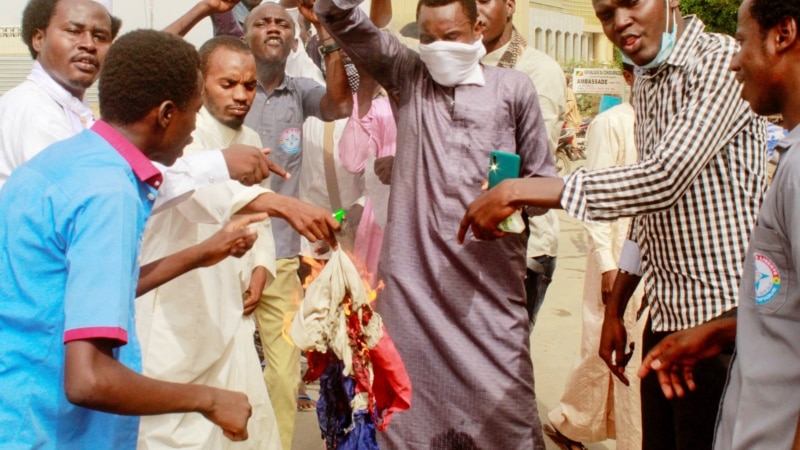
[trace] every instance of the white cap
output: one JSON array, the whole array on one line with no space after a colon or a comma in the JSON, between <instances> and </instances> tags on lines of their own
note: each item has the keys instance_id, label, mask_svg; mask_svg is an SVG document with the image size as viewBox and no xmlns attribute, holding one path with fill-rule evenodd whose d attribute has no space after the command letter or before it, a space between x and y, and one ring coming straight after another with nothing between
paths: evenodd
<instances>
[{"instance_id":1,"label":"white cap","mask_svg":"<svg viewBox=\"0 0 800 450\"><path fill-rule=\"evenodd\" d=\"M93 0L96 2L104 6L110 14L112 14L113 4L113 0Z\"/></svg>"}]
</instances>

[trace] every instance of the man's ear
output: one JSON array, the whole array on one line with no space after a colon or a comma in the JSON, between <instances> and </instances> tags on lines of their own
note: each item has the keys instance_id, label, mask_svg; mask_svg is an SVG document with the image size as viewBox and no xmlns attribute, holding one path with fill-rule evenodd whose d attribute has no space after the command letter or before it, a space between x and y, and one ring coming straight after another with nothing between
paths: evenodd
<instances>
[{"instance_id":1,"label":"man's ear","mask_svg":"<svg viewBox=\"0 0 800 450\"><path fill-rule=\"evenodd\" d=\"M623 71L623 77L627 85L632 86L633 84L634 79L634 75L632 73L625 71Z\"/></svg>"},{"instance_id":2,"label":"man's ear","mask_svg":"<svg viewBox=\"0 0 800 450\"><path fill-rule=\"evenodd\" d=\"M477 20L473 32L474 32L474 36L476 39L481 37L483 33L484 29L484 25L481 20Z\"/></svg>"},{"instance_id":3,"label":"man's ear","mask_svg":"<svg viewBox=\"0 0 800 450\"><path fill-rule=\"evenodd\" d=\"M36 53L39 54L43 46L43 42L45 37L45 31L42 29L36 29L32 37L31 45Z\"/></svg>"},{"instance_id":4,"label":"man's ear","mask_svg":"<svg viewBox=\"0 0 800 450\"><path fill-rule=\"evenodd\" d=\"M299 43L300 38L293 38L293 43L292 50L293 52L297 52L298 51Z\"/></svg>"},{"instance_id":5,"label":"man's ear","mask_svg":"<svg viewBox=\"0 0 800 450\"><path fill-rule=\"evenodd\" d=\"M160 104L157 111L157 120L159 128L167 129L170 124L175 113L177 107L171 100L167 100Z\"/></svg>"},{"instance_id":6,"label":"man's ear","mask_svg":"<svg viewBox=\"0 0 800 450\"><path fill-rule=\"evenodd\" d=\"M506 0L506 10L508 19L510 20L513 16L515 12L516 8L516 0Z\"/></svg>"},{"instance_id":7,"label":"man's ear","mask_svg":"<svg viewBox=\"0 0 800 450\"><path fill-rule=\"evenodd\" d=\"M793 18L789 17L785 17L771 30L773 31L775 48L776 53L780 54L790 49L798 43L798 22Z\"/></svg>"}]
</instances>

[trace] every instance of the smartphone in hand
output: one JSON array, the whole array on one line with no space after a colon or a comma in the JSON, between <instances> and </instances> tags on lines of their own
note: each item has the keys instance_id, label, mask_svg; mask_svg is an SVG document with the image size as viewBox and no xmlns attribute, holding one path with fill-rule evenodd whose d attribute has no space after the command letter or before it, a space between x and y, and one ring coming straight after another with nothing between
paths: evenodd
<instances>
[{"instance_id":1,"label":"smartphone in hand","mask_svg":"<svg viewBox=\"0 0 800 450\"><path fill-rule=\"evenodd\" d=\"M508 179L518 178L520 170L520 155L513 153L509 153L496 150L491 152L490 157L490 161L488 177L488 188L490 189L494 187L502 181Z\"/></svg>"},{"instance_id":2,"label":"smartphone in hand","mask_svg":"<svg viewBox=\"0 0 800 450\"><path fill-rule=\"evenodd\" d=\"M491 152L488 176L488 188L491 189L505 179L519 178L520 168L520 156L515 153L510 153L496 150ZM525 228L525 224L520 211L518 210L501 222L497 228L503 231L513 233L521 233Z\"/></svg>"}]
</instances>

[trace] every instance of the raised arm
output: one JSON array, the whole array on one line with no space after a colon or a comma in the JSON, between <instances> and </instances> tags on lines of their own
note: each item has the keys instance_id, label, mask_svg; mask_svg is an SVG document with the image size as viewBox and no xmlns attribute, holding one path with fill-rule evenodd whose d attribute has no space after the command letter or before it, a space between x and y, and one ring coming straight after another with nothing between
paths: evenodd
<instances>
[{"instance_id":1,"label":"raised arm","mask_svg":"<svg viewBox=\"0 0 800 450\"><path fill-rule=\"evenodd\" d=\"M326 92L320 101L320 112L322 120L329 121L348 117L352 111L353 103L352 95L343 62L341 50L328 51L324 56L326 87ZM313 9L313 0L308 0L298 3L299 12L315 27L322 47L334 44L333 40L326 29L321 26L318 18Z\"/></svg>"},{"instance_id":2,"label":"raised arm","mask_svg":"<svg viewBox=\"0 0 800 450\"><path fill-rule=\"evenodd\" d=\"M202 0L195 5L187 12L165 28L163 31L181 36L185 36L192 28L205 18L215 14L224 13L230 11L241 0Z\"/></svg>"},{"instance_id":3,"label":"raised arm","mask_svg":"<svg viewBox=\"0 0 800 450\"><path fill-rule=\"evenodd\" d=\"M317 0L299 0L300 4L314 9L322 25L341 46L348 56L354 61L355 65L367 71L393 96L401 93L405 82L413 75L414 67L418 70L422 70L422 64L417 54L400 43L397 38L386 32L383 32L373 24L364 12L358 6L361 0Z\"/></svg>"}]
</instances>

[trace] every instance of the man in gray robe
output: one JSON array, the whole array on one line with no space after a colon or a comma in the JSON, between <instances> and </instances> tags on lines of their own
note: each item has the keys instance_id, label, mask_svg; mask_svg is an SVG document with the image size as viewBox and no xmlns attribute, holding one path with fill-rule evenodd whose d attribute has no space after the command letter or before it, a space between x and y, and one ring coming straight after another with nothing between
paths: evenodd
<instances>
[{"instance_id":1,"label":"man in gray robe","mask_svg":"<svg viewBox=\"0 0 800 450\"><path fill-rule=\"evenodd\" d=\"M535 90L529 78L521 72L479 65L485 51L481 42L475 0L422 0L419 7L420 55L406 48L394 36L376 29L358 6L359 0L316 0L315 10L321 22L357 65L373 75L396 101L398 128L397 151L393 171L388 223L378 274L386 285L376 304L406 366L414 391L410 411L395 415L387 431L379 436L381 448L442 449L457 448L506 449L544 449L535 399L524 286L527 233L511 234L491 242L471 240L459 246L455 237L466 206L481 194L481 183L487 176L491 150L498 150L521 155L520 177L556 175ZM311 7L315 0L301 0L302 7Z\"/></svg>"}]
</instances>

